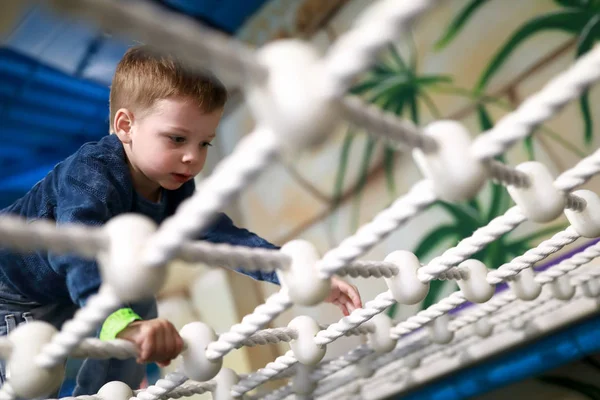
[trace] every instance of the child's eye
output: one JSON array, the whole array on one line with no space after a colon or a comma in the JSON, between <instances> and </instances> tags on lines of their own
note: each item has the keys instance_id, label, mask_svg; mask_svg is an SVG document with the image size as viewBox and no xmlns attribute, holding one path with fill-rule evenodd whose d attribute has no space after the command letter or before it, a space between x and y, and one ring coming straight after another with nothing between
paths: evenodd
<instances>
[{"instance_id":1,"label":"child's eye","mask_svg":"<svg viewBox=\"0 0 600 400\"><path fill-rule=\"evenodd\" d=\"M210 147L213 145L209 142L203 142L202 145L202 147Z\"/></svg>"},{"instance_id":2,"label":"child's eye","mask_svg":"<svg viewBox=\"0 0 600 400\"><path fill-rule=\"evenodd\" d=\"M186 137L178 136L170 136L171 141L178 144L184 143L186 139L184 138Z\"/></svg>"}]
</instances>

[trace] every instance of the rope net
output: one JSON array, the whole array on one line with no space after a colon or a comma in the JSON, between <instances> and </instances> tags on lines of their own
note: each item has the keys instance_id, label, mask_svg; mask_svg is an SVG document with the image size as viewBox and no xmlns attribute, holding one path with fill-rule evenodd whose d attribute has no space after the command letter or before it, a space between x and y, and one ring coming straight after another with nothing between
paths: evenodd
<instances>
[{"instance_id":1,"label":"rope net","mask_svg":"<svg viewBox=\"0 0 600 400\"><path fill-rule=\"evenodd\" d=\"M89 337L120 304L153 296L158 290L170 261L176 258L217 267L276 270L283 287L234 326L219 335L201 322L190 323L181 333L185 343L181 366L149 388L135 392L113 381L97 394L79 399L157 399L180 398L210 391L216 399L259 398L249 393L271 379L292 378L288 385L262 396L266 399L300 398L378 398L455 369L544 330L539 321L551 314L562 324L595 310L600 290L599 272L581 268L600 254L599 243L538 274L532 266L582 237L600 237L600 200L595 193L577 189L600 171L600 149L554 179L543 164L532 162L513 167L494 160L579 96L600 78L600 48L595 47L492 128L475 137L456 121L437 121L422 128L346 93L354 79L373 65L379 52L409 29L418 18L439 2L434 0L376 1L354 23L321 57L308 43L283 39L254 51L199 24L144 2L107 0L51 0L56 10L99 23L104 29L126 35L180 55L190 66L215 68L243 87L257 126L178 209L176 213L157 228L139 215L117 216L104 227L58 226L45 220L29 223L15 216L0 217L0 244L16 251L44 250L98 259L104 281L98 293L57 332L40 322L30 323L29 331L0 339L0 355L16 370L21 366L28 376L19 380L14 372L0 391L0 399L24 398L23 379L31 397L47 396L60 381L57 372L67 357L128 358L138 355L135 346L125 340L101 341ZM344 119L365 129L371 135L411 150L425 178L350 236L321 256L308 241L292 241L278 251L190 241L192 237L210 224L214 216L280 156L308 148L325 140L335 124ZM488 179L505 184L516 205L424 266L411 252L395 251L383 260L359 260L365 253L437 200L464 201L476 195ZM297 317L288 327L261 329L293 304L314 305L325 299L332 275L385 279L388 289L334 324L324 327L307 317ZM495 270L470 257L525 221L550 222L565 213L571 226ZM242 376L221 366L223 357L235 348L290 341L290 350L254 373ZM431 280L455 279L461 289L403 321L391 321L383 312L394 303L417 304L427 295ZM326 345L346 335L366 335L369 341L339 358L323 361ZM491 337L512 331L514 342L477 347ZM579 309L561 320L555 316L567 300ZM511 290L495 290L504 281Z\"/></svg>"}]
</instances>

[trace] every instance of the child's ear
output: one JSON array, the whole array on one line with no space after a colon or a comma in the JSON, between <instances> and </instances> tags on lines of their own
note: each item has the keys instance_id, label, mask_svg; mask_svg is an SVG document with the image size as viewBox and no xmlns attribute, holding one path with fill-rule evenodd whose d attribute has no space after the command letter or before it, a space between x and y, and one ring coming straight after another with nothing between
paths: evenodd
<instances>
[{"instance_id":1,"label":"child's ear","mask_svg":"<svg viewBox=\"0 0 600 400\"><path fill-rule=\"evenodd\" d=\"M113 126L113 131L119 138L122 143L130 143L131 141L132 127L134 119L131 111L124 108L120 108L115 114Z\"/></svg>"}]
</instances>

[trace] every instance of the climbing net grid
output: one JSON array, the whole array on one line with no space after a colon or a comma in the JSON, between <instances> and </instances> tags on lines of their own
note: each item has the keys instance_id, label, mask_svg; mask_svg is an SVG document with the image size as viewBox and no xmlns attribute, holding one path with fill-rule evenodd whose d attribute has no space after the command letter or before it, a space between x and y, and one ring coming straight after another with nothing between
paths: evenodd
<instances>
[{"instance_id":1,"label":"climbing net grid","mask_svg":"<svg viewBox=\"0 0 600 400\"><path fill-rule=\"evenodd\" d=\"M217 400L256 396L249 393L271 379L292 378L290 383L262 398L379 398L454 369L542 331L541 317L554 314L546 328L596 311L600 292L600 271L579 268L600 255L600 244L593 245L544 271L535 273L533 265L581 237L600 237L600 197L589 190L575 190L600 171L600 149L554 179L544 164L529 161L513 168L494 159L589 88L600 76L600 50L597 46L489 130L472 140L469 132L456 121L437 121L421 128L346 94L356 76L370 67L381 50L404 33L437 0L381 0L370 5L350 29L321 56L309 44L294 40L276 41L255 52L178 15L170 14L142 2L119 2L115 0L51 0L51 4L63 12L93 19L112 32L119 32L178 54L192 66L215 69L239 81L257 121L256 127L179 208L178 212L158 227L139 214L118 216L100 228L56 225L47 221L28 223L12 215L0 218L0 244L19 251L42 249L58 253L73 253L98 260L104 284L60 331L39 320L20 326L0 342L0 356L6 359L10 376L0 391L0 399L47 397L61 383L66 357L122 358L136 357L137 349L123 339L103 342L90 337L109 314L122 304L154 296L163 282L169 262L175 258L222 267L277 271L283 288L220 336L202 322L189 323L180 332L185 344L180 367L145 390L133 391L121 382L109 382L97 395L80 398L122 400L132 398L151 400L183 397L210 391ZM277 157L319 144L342 118L379 137L409 149L425 177L368 223L321 257L310 242L294 240L277 251L189 241L194 235L209 225L216 213L245 188ZM460 201L474 197L488 178L505 185L516 205L424 266L410 251L394 251L382 261L360 261L359 257L438 199ZM286 328L261 329L293 304L317 305L326 297L332 276L383 277L389 289L336 323L323 327L307 316L296 317ZM556 219L564 212L571 226L498 268L492 270L470 256L527 220L543 223ZM241 376L222 366L222 358L235 348L287 341L292 349L254 373ZM434 279L456 279L460 290L401 322L393 321L382 312L395 303L416 304L424 299ZM322 362L328 344L345 335L367 335L369 341L341 357ZM500 333L513 332L512 339L491 345L487 341ZM565 304L577 304L565 318L556 312ZM511 290L496 291L496 285L507 282ZM473 306L454 310L469 301Z\"/></svg>"}]
</instances>

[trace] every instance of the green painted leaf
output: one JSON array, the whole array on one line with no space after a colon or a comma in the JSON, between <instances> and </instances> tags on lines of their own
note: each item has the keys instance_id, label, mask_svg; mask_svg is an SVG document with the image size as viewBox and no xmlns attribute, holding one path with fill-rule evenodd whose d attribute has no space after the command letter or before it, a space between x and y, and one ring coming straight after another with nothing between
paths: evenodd
<instances>
[{"instance_id":1,"label":"green painted leaf","mask_svg":"<svg viewBox=\"0 0 600 400\"><path fill-rule=\"evenodd\" d=\"M371 160L375 149L376 141L373 137L369 137L365 146L360 168L360 173L358 181L356 194L354 198L351 222L351 230L354 232L358 227L360 216L359 210L360 208L360 200L362 196L362 192L366 184Z\"/></svg>"},{"instance_id":2,"label":"green painted leaf","mask_svg":"<svg viewBox=\"0 0 600 400\"><path fill-rule=\"evenodd\" d=\"M530 247L530 242L554 234L567 228L568 225L564 224L559 224L540 230L528 235L514 239L513 239L511 243L506 246L510 247L520 244Z\"/></svg>"},{"instance_id":3,"label":"green painted leaf","mask_svg":"<svg viewBox=\"0 0 600 400\"><path fill-rule=\"evenodd\" d=\"M533 142L534 138L533 137L533 133L529 135L524 139L524 144L528 157L529 161L531 161L535 160L534 144Z\"/></svg>"},{"instance_id":4,"label":"green painted leaf","mask_svg":"<svg viewBox=\"0 0 600 400\"><path fill-rule=\"evenodd\" d=\"M452 78L451 76L441 75L425 75L423 76L415 77L414 81L416 82L418 87L426 86L427 85L432 85L442 83L452 83Z\"/></svg>"},{"instance_id":5,"label":"green painted leaf","mask_svg":"<svg viewBox=\"0 0 600 400\"><path fill-rule=\"evenodd\" d=\"M420 259L424 258L429 255L431 251L435 249L435 247L445 241L452 240L457 240L459 237L459 233L460 229L455 225L442 225L437 227L427 234L420 242L414 251L414 254Z\"/></svg>"},{"instance_id":6,"label":"green painted leaf","mask_svg":"<svg viewBox=\"0 0 600 400\"><path fill-rule=\"evenodd\" d=\"M493 128L494 123L493 122L486 108L483 104L478 104L476 109L477 111L478 120L482 131L487 131Z\"/></svg>"},{"instance_id":7,"label":"green painted leaf","mask_svg":"<svg viewBox=\"0 0 600 400\"><path fill-rule=\"evenodd\" d=\"M399 97L408 97L412 84L409 77L404 74L400 75L401 74L382 79L376 86L371 89L369 97L369 102L373 103L389 101L389 99L396 99Z\"/></svg>"},{"instance_id":8,"label":"green painted leaf","mask_svg":"<svg viewBox=\"0 0 600 400\"><path fill-rule=\"evenodd\" d=\"M585 8L589 6L591 2L588 0L554 0L555 3L560 6L564 7L581 8Z\"/></svg>"},{"instance_id":9,"label":"green painted leaf","mask_svg":"<svg viewBox=\"0 0 600 400\"><path fill-rule=\"evenodd\" d=\"M553 376L542 377L536 378L545 383L558 386L572 390L581 394L587 397L592 400L600 400L600 387L573 379L565 377Z\"/></svg>"},{"instance_id":10,"label":"green painted leaf","mask_svg":"<svg viewBox=\"0 0 600 400\"><path fill-rule=\"evenodd\" d=\"M345 178L351 147L355 136L354 132L350 129L348 129L342 145L339 162L336 175L333 198L334 204L338 204L340 200L342 195Z\"/></svg>"},{"instance_id":11,"label":"green painted leaf","mask_svg":"<svg viewBox=\"0 0 600 400\"><path fill-rule=\"evenodd\" d=\"M408 103L411 115L411 119L415 124L419 125L419 118L420 120L418 105L416 97L416 93L412 93L414 94L408 98Z\"/></svg>"},{"instance_id":12,"label":"green painted leaf","mask_svg":"<svg viewBox=\"0 0 600 400\"><path fill-rule=\"evenodd\" d=\"M476 211L469 207L465 207L464 205L447 203L442 201L435 202L435 204L440 206L452 215L456 222L457 226L463 234L469 235L476 229L481 226L481 221L479 220L479 216Z\"/></svg>"},{"instance_id":13,"label":"green painted leaf","mask_svg":"<svg viewBox=\"0 0 600 400\"><path fill-rule=\"evenodd\" d=\"M470 18L487 0L472 0L462 9L452 21L446 30L444 34L434 45L436 50L442 49L448 45L457 35L465 25Z\"/></svg>"},{"instance_id":14,"label":"green painted leaf","mask_svg":"<svg viewBox=\"0 0 600 400\"><path fill-rule=\"evenodd\" d=\"M500 215L504 214L508 210L507 203L504 197L508 196L506 189L502 184L491 183L492 188L491 191L491 200L489 209L486 218L485 223L487 224L492 220Z\"/></svg>"},{"instance_id":15,"label":"green painted leaf","mask_svg":"<svg viewBox=\"0 0 600 400\"><path fill-rule=\"evenodd\" d=\"M472 198L474 199L469 200L466 204L479 214L479 213L481 209L479 202L477 198Z\"/></svg>"},{"instance_id":16,"label":"green painted leaf","mask_svg":"<svg viewBox=\"0 0 600 400\"><path fill-rule=\"evenodd\" d=\"M367 79L357 84L350 89L350 93L352 94L359 95L363 94L371 90L378 84L378 80L371 78L372 79Z\"/></svg>"},{"instance_id":17,"label":"green painted leaf","mask_svg":"<svg viewBox=\"0 0 600 400\"><path fill-rule=\"evenodd\" d=\"M408 70L407 64L406 63L398 51L395 46L391 45L389 47L389 54L391 55L391 59L395 62L395 66L402 70Z\"/></svg>"},{"instance_id":18,"label":"green painted leaf","mask_svg":"<svg viewBox=\"0 0 600 400\"><path fill-rule=\"evenodd\" d=\"M481 76L476 86L476 92L481 92L490 80L521 43L535 34L543 31L554 30L564 31L575 34L581 31L591 17L590 13L586 11L574 10L569 9L540 16L529 21L519 28L495 55Z\"/></svg>"},{"instance_id":19,"label":"green painted leaf","mask_svg":"<svg viewBox=\"0 0 600 400\"><path fill-rule=\"evenodd\" d=\"M583 118L584 124L584 141L586 145L592 144L593 136L593 121L591 115L590 107L589 102L589 93L587 90L581 97L579 101L580 109Z\"/></svg>"},{"instance_id":20,"label":"green painted leaf","mask_svg":"<svg viewBox=\"0 0 600 400\"><path fill-rule=\"evenodd\" d=\"M396 192L396 187L394 177L395 155L395 149L389 146L384 149L384 167L386 179L386 185L389 194L392 200L397 197Z\"/></svg>"},{"instance_id":21,"label":"green painted leaf","mask_svg":"<svg viewBox=\"0 0 600 400\"><path fill-rule=\"evenodd\" d=\"M583 54L588 52L593 46L594 42L600 39L600 14L595 14L583 28L579 37L577 45L576 56L579 57Z\"/></svg>"},{"instance_id":22,"label":"green painted leaf","mask_svg":"<svg viewBox=\"0 0 600 400\"><path fill-rule=\"evenodd\" d=\"M390 306L386 312L387 316L391 318L392 320L395 316L397 311L398 305L398 303L395 303Z\"/></svg>"},{"instance_id":23,"label":"green painted leaf","mask_svg":"<svg viewBox=\"0 0 600 400\"><path fill-rule=\"evenodd\" d=\"M577 44L577 57L579 57L583 54L587 53L593 46L596 40L600 39L600 14L593 17L583 29ZM580 110L582 114L584 125L584 142L589 145L592 141L593 137L593 122L590 109L589 100L589 93L587 90L579 99Z\"/></svg>"}]
</instances>

